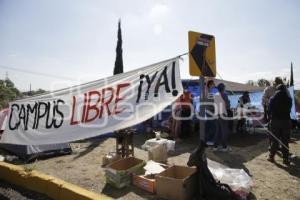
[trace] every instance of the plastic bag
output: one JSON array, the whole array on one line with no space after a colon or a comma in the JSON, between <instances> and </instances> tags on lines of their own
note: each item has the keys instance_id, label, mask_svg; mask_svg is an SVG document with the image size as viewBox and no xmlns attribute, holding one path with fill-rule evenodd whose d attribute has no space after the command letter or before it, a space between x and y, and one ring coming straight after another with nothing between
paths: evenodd
<instances>
[{"instance_id":1,"label":"plastic bag","mask_svg":"<svg viewBox=\"0 0 300 200\"><path fill-rule=\"evenodd\" d=\"M148 151L148 160L152 160L156 162L160 162L165 163L167 162L168 155L167 154L167 145L165 143L161 143L149 148Z\"/></svg>"},{"instance_id":2,"label":"plastic bag","mask_svg":"<svg viewBox=\"0 0 300 200\"><path fill-rule=\"evenodd\" d=\"M143 148L141 149L148 150L152 147L160 144L166 144L167 149L168 153L170 151L175 151L175 141L164 139L160 138L162 139L153 138L148 140L141 146Z\"/></svg>"},{"instance_id":3,"label":"plastic bag","mask_svg":"<svg viewBox=\"0 0 300 200\"><path fill-rule=\"evenodd\" d=\"M251 191L253 186L254 186L253 182L250 176L242 169L237 169L229 168L221 164L214 161L208 160L208 166L215 179L221 182L222 183L228 184L231 188L237 195L243 199L247 199L247 197Z\"/></svg>"}]
</instances>

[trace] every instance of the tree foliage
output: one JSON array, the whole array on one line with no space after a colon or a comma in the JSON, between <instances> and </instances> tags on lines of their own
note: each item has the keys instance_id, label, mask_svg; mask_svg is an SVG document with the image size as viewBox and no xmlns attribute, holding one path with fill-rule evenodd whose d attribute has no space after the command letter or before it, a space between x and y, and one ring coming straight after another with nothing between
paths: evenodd
<instances>
[{"instance_id":1,"label":"tree foliage","mask_svg":"<svg viewBox=\"0 0 300 200\"><path fill-rule=\"evenodd\" d=\"M16 88L15 87L13 82L9 79L4 79L6 80L0 80L0 109L2 109L8 107L9 102L14 100L21 95L20 91Z\"/></svg>"},{"instance_id":2,"label":"tree foliage","mask_svg":"<svg viewBox=\"0 0 300 200\"><path fill-rule=\"evenodd\" d=\"M255 82L252 80L248 80L246 84L253 86L255 85Z\"/></svg>"},{"instance_id":3,"label":"tree foliage","mask_svg":"<svg viewBox=\"0 0 300 200\"><path fill-rule=\"evenodd\" d=\"M121 21L119 21L118 24L118 38L116 50L116 58L115 63L114 70L113 74L115 75L118 74L123 73L123 65L122 48L122 40L121 25Z\"/></svg>"},{"instance_id":4,"label":"tree foliage","mask_svg":"<svg viewBox=\"0 0 300 200\"><path fill-rule=\"evenodd\" d=\"M268 80L264 78L260 78L256 81L252 80L248 80L246 83L246 84L254 86L265 87L270 86L273 82L272 80ZM289 80L288 81L286 77L281 77L282 80L285 85L290 85Z\"/></svg>"},{"instance_id":5,"label":"tree foliage","mask_svg":"<svg viewBox=\"0 0 300 200\"><path fill-rule=\"evenodd\" d=\"M262 79L258 79L257 84L259 87L267 87L271 85L271 81L267 80L268 79L260 78Z\"/></svg>"},{"instance_id":6,"label":"tree foliage","mask_svg":"<svg viewBox=\"0 0 300 200\"><path fill-rule=\"evenodd\" d=\"M2 80L0 78L0 110L8 107L9 106L9 102L28 96L31 96L41 94L46 92L45 90L41 89L40 89L33 91L21 92L16 88L14 84L11 80L7 78L8 79Z\"/></svg>"},{"instance_id":7,"label":"tree foliage","mask_svg":"<svg viewBox=\"0 0 300 200\"><path fill-rule=\"evenodd\" d=\"M252 80L248 80L246 83L246 84L254 86L265 87L270 86L272 82L272 81L262 78L261 78L256 81Z\"/></svg>"}]
</instances>

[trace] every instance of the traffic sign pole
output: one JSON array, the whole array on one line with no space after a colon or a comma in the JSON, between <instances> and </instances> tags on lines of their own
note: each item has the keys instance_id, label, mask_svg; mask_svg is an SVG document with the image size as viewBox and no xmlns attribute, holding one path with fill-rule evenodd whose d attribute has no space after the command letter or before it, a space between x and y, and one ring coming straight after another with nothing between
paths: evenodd
<instances>
[{"instance_id":1,"label":"traffic sign pole","mask_svg":"<svg viewBox=\"0 0 300 200\"><path fill-rule=\"evenodd\" d=\"M205 101L205 83L204 78L203 76L199 76L199 90L200 94L199 98L200 108L199 114L200 118L199 123L199 135L200 141L205 141L205 119L204 121L205 115L205 108L203 104L205 104L204 99Z\"/></svg>"},{"instance_id":2,"label":"traffic sign pole","mask_svg":"<svg viewBox=\"0 0 300 200\"><path fill-rule=\"evenodd\" d=\"M205 76L201 75L199 77L199 94L200 106L200 110L199 117L200 115L199 125L199 132L200 144L202 140L205 144L205 138L206 134L205 129L205 103L206 105L205 99L206 101L205 94L205 82L204 77ZM202 56L203 56L203 61L202 66L204 71L206 71L206 67L207 67L205 63L205 51Z\"/></svg>"},{"instance_id":3,"label":"traffic sign pole","mask_svg":"<svg viewBox=\"0 0 300 200\"><path fill-rule=\"evenodd\" d=\"M216 70L215 47L215 40L214 36L197 32L189 31L188 35L189 39L189 63L190 75L195 76L199 76L199 88L200 92L199 101L200 104L199 113L200 118L199 123L199 133L200 143L205 142L205 107L206 103L205 92L205 83L204 78L205 76L210 77L216 77Z\"/></svg>"}]
</instances>

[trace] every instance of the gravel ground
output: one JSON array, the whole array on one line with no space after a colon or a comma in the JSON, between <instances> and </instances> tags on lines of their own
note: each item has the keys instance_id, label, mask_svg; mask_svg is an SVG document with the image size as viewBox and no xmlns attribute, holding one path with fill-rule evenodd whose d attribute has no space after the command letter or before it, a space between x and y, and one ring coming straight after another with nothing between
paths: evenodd
<instances>
[{"instance_id":1,"label":"gravel ground","mask_svg":"<svg viewBox=\"0 0 300 200\"><path fill-rule=\"evenodd\" d=\"M51 198L50 198L45 195L31 191L18 187L7 182L0 180L0 200L51 200Z\"/></svg>"},{"instance_id":2,"label":"gravel ground","mask_svg":"<svg viewBox=\"0 0 300 200\"><path fill-rule=\"evenodd\" d=\"M244 135L232 134L229 140L232 151L227 153L217 153L208 148L206 152L209 159L219 162L232 168L242 168L253 178L255 185L248 199L253 200L280 200L300 200L300 156L300 134L294 134L290 146L291 152L295 153L299 156L294 158L291 167L282 166L282 158L276 156L276 164L272 164L266 160L268 156L268 136L258 130L258 134ZM157 199L157 196L144 191L134 186L118 190L105 183L104 168L101 167L102 163L102 156L109 151L115 151L115 139L109 138L107 139L94 139L71 144L73 149L73 154L64 156L51 158L46 160L40 160L33 163L24 165L28 168L36 169L45 173L62 179L97 193L103 193L115 199L129 200L136 199ZM176 152L169 154L168 164L186 165L188 159L191 151L197 146L198 141L198 137L194 136L193 138L188 138L176 144ZM134 136L135 150L135 157L145 160L148 160L148 153L140 148L147 138L146 134L140 134Z\"/></svg>"}]
</instances>

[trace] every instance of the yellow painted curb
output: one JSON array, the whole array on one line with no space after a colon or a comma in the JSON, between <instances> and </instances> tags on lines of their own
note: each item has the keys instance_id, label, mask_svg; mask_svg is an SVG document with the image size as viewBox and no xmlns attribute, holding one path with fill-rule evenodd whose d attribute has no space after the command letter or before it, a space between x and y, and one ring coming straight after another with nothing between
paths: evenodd
<instances>
[{"instance_id":1,"label":"yellow painted curb","mask_svg":"<svg viewBox=\"0 0 300 200\"><path fill-rule=\"evenodd\" d=\"M42 173L35 170L28 172L22 167L11 164L4 162L0 162L0 178L14 184L34 191L45 194L52 198L56 200L107 200L112 199L105 195L96 193L82 188L78 186L66 182L62 180Z\"/></svg>"}]
</instances>

